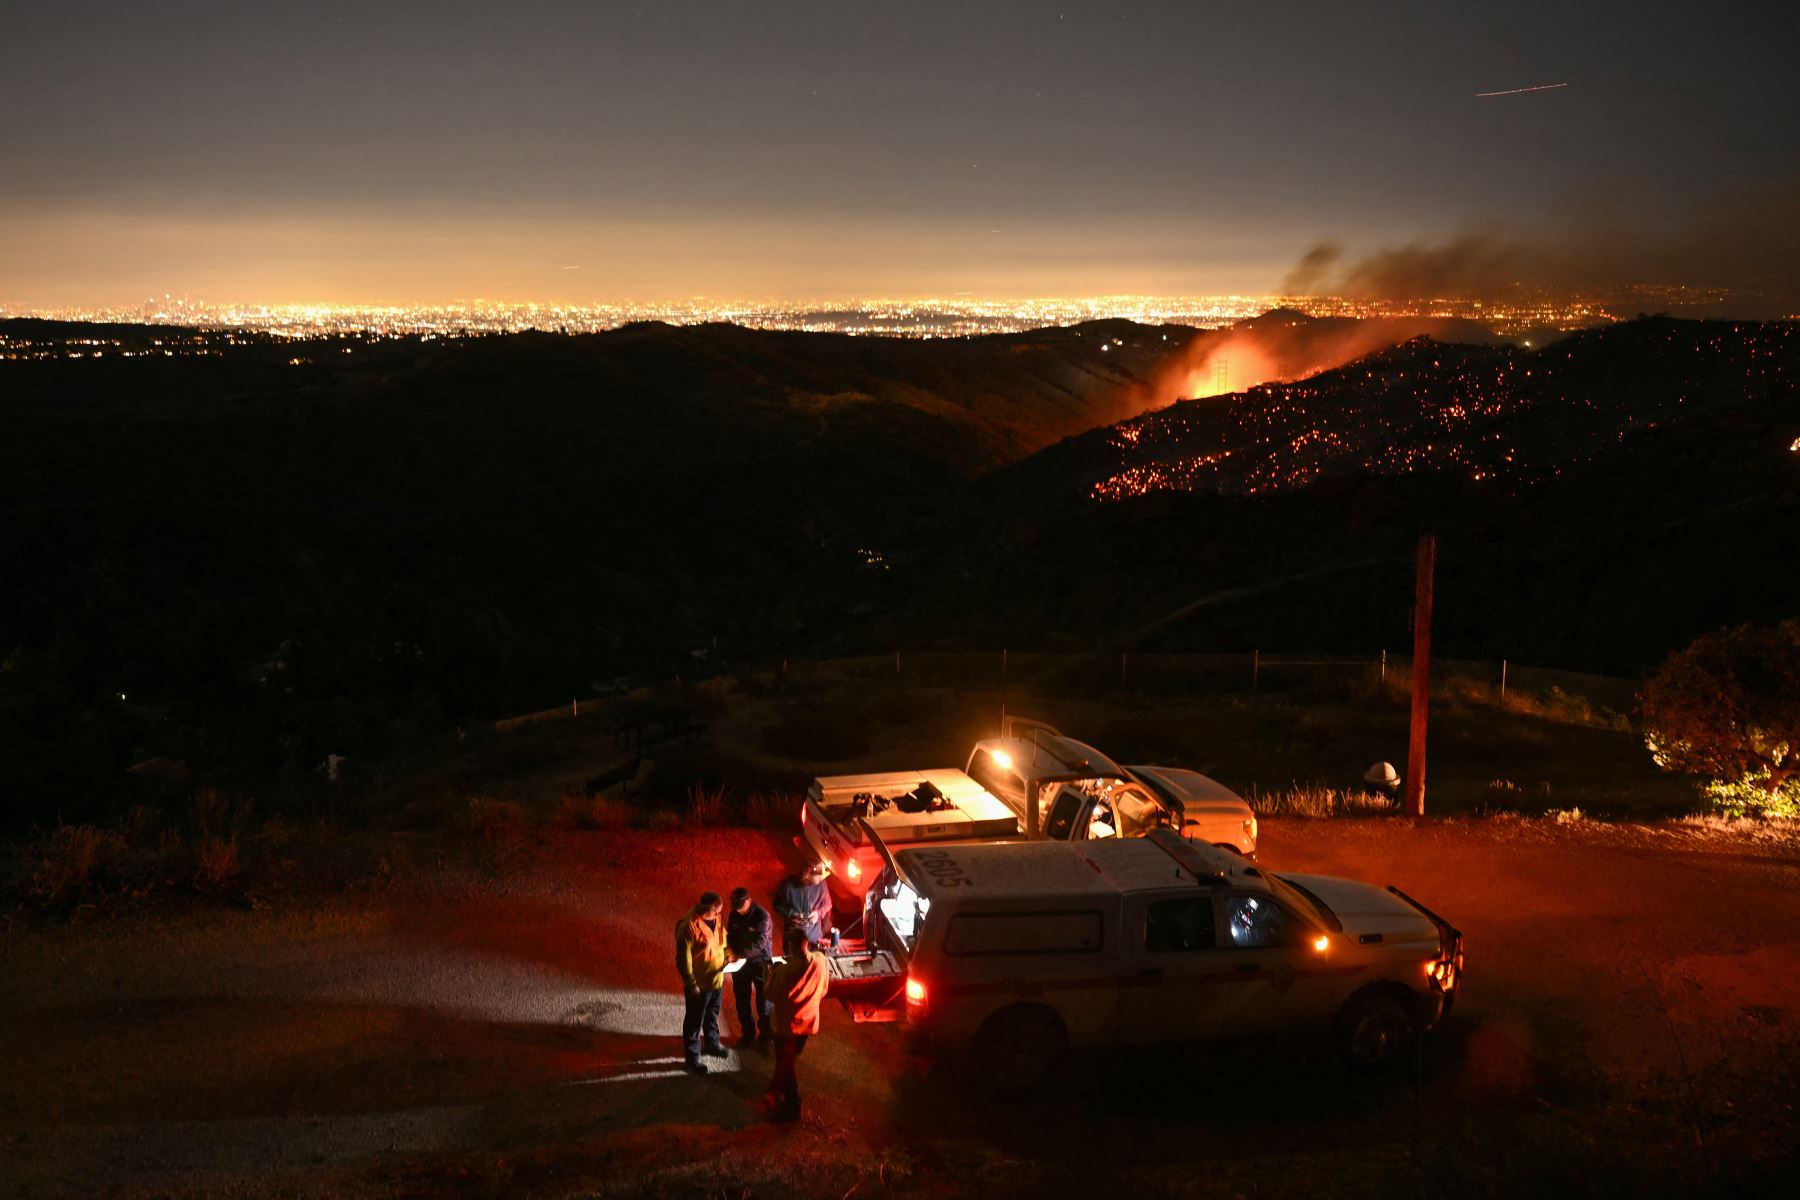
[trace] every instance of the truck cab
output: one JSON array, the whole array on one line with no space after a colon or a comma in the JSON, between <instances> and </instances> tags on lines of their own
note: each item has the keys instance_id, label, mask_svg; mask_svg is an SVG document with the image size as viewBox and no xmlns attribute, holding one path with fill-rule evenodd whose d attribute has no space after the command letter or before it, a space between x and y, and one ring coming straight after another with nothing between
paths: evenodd
<instances>
[{"instance_id":1,"label":"truck cab","mask_svg":"<svg viewBox=\"0 0 1800 1200\"><path fill-rule=\"evenodd\" d=\"M892 980L894 1012L923 1053L965 1053L989 1083L1030 1087L1065 1048L1200 1041L1310 1032L1331 1036L1347 1059L1372 1067L1390 1061L1448 1010L1462 979L1462 938L1455 929L1405 895L1348 879L1274 873L1164 827L1139 838L1064 842L996 842L889 850L876 839L884 864L865 897L866 950L832 965L839 979Z\"/></svg>"},{"instance_id":2,"label":"truck cab","mask_svg":"<svg viewBox=\"0 0 1800 1200\"><path fill-rule=\"evenodd\" d=\"M1003 722L1001 736L977 741L962 769L945 768L815 778L802 811L802 835L811 852L832 866L832 890L841 899L858 902L882 864L865 828L890 847L1006 839L1078 842L1140 837L1164 828L1254 859L1257 834L1256 818L1242 798L1204 775L1174 767L1123 767L1099 751L1040 722L1011 717Z\"/></svg>"}]
</instances>

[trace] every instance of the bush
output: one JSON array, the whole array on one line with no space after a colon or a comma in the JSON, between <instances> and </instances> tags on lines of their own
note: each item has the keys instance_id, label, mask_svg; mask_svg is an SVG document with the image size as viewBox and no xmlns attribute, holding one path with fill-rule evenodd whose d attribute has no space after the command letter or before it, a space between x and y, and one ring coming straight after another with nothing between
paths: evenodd
<instances>
[{"instance_id":1,"label":"bush","mask_svg":"<svg viewBox=\"0 0 1800 1200\"><path fill-rule=\"evenodd\" d=\"M1706 635L1668 658L1647 683L1642 698L1646 742L1657 764L1665 769L1707 775L1726 790L1724 804L1746 784L1759 785L1772 803L1788 782L1800 776L1800 621L1788 620L1768 629L1744 625Z\"/></svg>"},{"instance_id":2,"label":"bush","mask_svg":"<svg viewBox=\"0 0 1800 1200\"><path fill-rule=\"evenodd\" d=\"M1723 814L1735 818L1750 816L1785 819L1800 819L1800 779L1789 778L1772 790L1768 786L1767 771L1756 771L1734 782L1714 781L1705 786L1704 793L1710 805Z\"/></svg>"}]
</instances>

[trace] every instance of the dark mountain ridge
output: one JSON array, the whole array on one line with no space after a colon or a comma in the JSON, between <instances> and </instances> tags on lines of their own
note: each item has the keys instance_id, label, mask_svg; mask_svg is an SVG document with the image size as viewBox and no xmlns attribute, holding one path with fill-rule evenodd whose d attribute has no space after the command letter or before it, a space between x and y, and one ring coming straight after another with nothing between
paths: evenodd
<instances>
[{"instance_id":1,"label":"dark mountain ridge","mask_svg":"<svg viewBox=\"0 0 1800 1200\"><path fill-rule=\"evenodd\" d=\"M1404 644L1412 541L1426 527L1441 533L1442 651L1608 670L1634 670L1695 633L1729 621L1790 613L1799 514L1792 326L1641 321L1538 350L1412 342L1311 379L1143 413L1167 373L1218 334L1117 323L957 340L913 341L647 325L583 337L273 339L187 331L150 357L0 363L0 575L0 737L20 793L76 813L132 759L162 754L213 771L310 770L327 751L371 757L461 719L547 707L617 676L661 680L744 664L909 646L1364 650ZM1101 485L1130 471L1182 473L1189 487L1109 497Z\"/></svg>"}]
</instances>

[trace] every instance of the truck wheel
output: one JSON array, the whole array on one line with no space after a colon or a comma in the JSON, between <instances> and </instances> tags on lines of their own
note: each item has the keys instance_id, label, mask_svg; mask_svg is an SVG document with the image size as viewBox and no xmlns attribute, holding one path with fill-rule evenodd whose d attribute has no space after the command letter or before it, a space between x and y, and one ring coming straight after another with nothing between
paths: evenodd
<instances>
[{"instance_id":1,"label":"truck wheel","mask_svg":"<svg viewBox=\"0 0 1800 1200\"><path fill-rule=\"evenodd\" d=\"M1028 1091L1042 1085L1067 1048L1066 1034L1055 1015L1042 1009L1018 1008L997 1013L983 1024L975 1040L974 1064L978 1082L991 1091L1002 1094Z\"/></svg>"},{"instance_id":2,"label":"truck wheel","mask_svg":"<svg viewBox=\"0 0 1800 1200\"><path fill-rule=\"evenodd\" d=\"M1373 1071L1392 1067L1410 1054L1419 1034L1411 1015L1397 998L1381 993L1352 998L1340 1015L1336 1030L1337 1049L1340 1057L1354 1068Z\"/></svg>"}]
</instances>

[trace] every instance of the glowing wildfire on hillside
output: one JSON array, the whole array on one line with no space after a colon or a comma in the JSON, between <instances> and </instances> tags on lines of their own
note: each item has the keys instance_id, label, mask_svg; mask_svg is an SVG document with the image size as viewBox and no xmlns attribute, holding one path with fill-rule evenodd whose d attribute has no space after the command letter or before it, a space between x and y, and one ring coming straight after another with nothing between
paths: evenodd
<instances>
[{"instance_id":1,"label":"glowing wildfire on hillside","mask_svg":"<svg viewBox=\"0 0 1800 1200\"><path fill-rule=\"evenodd\" d=\"M1533 352L1512 347L1446 346L1419 339L1313 378L1252 384L1206 368L1235 354L1254 364L1255 356L1226 348L1238 344L1267 355L1269 341L1234 337L1200 353L1179 379L1212 382L1223 374L1233 389L1223 398L1150 412L1115 428L1106 442L1114 463L1089 489L1090 498L1104 503L1165 491L1205 491L1250 495L1304 486L1326 475L1447 473L1484 486L1497 480L1521 483L1551 477L1638 432L1653 430L1684 412L1701 380L1751 397L1794 386L1795 325L1776 324L1672 327L1639 351L1657 356L1656 383L1616 388L1575 339ZM1523 440L1506 418L1528 409L1541 411L1558 431L1553 442Z\"/></svg>"}]
</instances>

